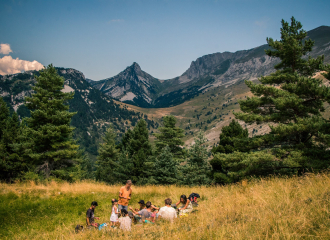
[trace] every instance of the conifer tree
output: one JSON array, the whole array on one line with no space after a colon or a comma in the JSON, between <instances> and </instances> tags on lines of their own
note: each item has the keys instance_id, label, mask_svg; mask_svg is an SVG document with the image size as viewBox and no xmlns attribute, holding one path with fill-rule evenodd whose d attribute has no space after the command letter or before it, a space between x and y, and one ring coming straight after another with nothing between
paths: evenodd
<instances>
[{"instance_id":1,"label":"conifer tree","mask_svg":"<svg viewBox=\"0 0 330 240\"><path fill-rule=\"evenodd\" d=\"M0 179L10 182L19 177L23 171L27 171L27 165L23 158L22 154L16 146L19 143L22 132L18 116L15 111L13 114L6 119L6 121L2 121L3 126L1 128L2 136L0 140ZM4 111L5 113L5 109L3 108Z\"/></svg>"},{"instance_id":2,"label":"conifer tree","mask_svg":"<svg viewBox=\"0 0 330 240\"><path fill-rule=\"evenodd\" d=\"M121 150L121 151L125 151L128 147L131 139L133 136L133 131L129 129L125 132L125 133L121 141L116 147L117 148Z\"/></svg>"},{"instance_id":3,"label":"conifer tree","mask_svg":"<svg viewBox=\"0 0 330 240\"><path fill-rule=\"evenodd\" d=\"M307 32L302 29L302 25L292 17L290 25L282 19L281 40L275 41L271 38L267 38L267 43L272 48L265 50L267 56L280 58L280 62L274 67L277 71L269 76L264 76L259 79L260 84L247 81L245 82L255 96L239 102L242 112L235 114L237 118L248 123L269 123L271 130L269 134L252 138L248 145L253 149L263 149L263 154L273 154L272 158L268 156L262 161L255 161L255 157L247 158L235 157L239 153L233 154L232 163L237 166L247 164L256 171L259 167L268 166L266 172L279 173L284 169L291 169L292 171L317 170L329 167L329 153L325 149L329 146L324 140L324 131L328 125L322 114L325 110L324 103L330 100L330 89L319 79L313 77L315 73L324 69L323 61L324 57L311 58L308 54L312 49L314 42L307 38ZM219 155L218 159L223 160L223 165L231 169L226 175L232 175L235 168L230 167L230 156ZM245 161L241 165L238 161ZM249 158L252 162L247 162Z\"/></svg>"},{"instance_id":4,"label":"conifer tree","mask_svg":"<svg viewBox=\"0 0 330 240\"><path fill-rule=\"evenodd\" d=\"M4 128L5 130L6 123L10 114L9 111L9 109L6 103L0 95L0 141L2 138Z\"/></svg>"},{"instance_id":5,"label":"conifer tree","mask_svg":"<svg viewBox=\"0 0 330 240\"><path fill-rule=\"evenodd\" d=\"M82 155L81 165L82 173L81 179L95 179L95 175L96 171L95 162L87 156L86 155Z\"/></svg>"},{"instance_id":6,"label":"conifer tree","mask_svg":"<svg viewBox=\"0 0 330 240\"><path fill-rule=\"evenodd\" d=\"M175 184L177 181L177 171L178 163L173 157L173 155L170 150L171 150L167 145L162 151L160 155L156 158L154 165L154 169L155 169L153 178L158 182L156 183L166 185L171 184Z\"/></svg>"},{"instance_id":7,"label":"conifer tree","mask_svg":"<svg viewBox=\"0 0 330 240\"><path fill-rule=\"evenodd\" d=\"M184 130L180 128L175 126L177 121L175 117L171 115L169 116L165 116L163 119L163 127L159 127L158 130L161 133L157 133L153 134L155 135L157 139L155 142L157 150L157 153L159 153L167 146L169 147L171 152L174 156L174 157L178 157L182 155L183 154L182 147L184 143L182 139L184 136L183 131L184 133Z\"/></svg>"},{"instance_id":8,"label":"conifer tree","mask_svg":"<svg viewBox=\"0 0 330 240\"><path fill-rule=\"evenodd\" d=\"M131 179L131 177L133 174L134 169L134 165L132 160L129 155L129 153L125 150L124 150L120 152L117 165L114 172L114 175L116 179L115 183L123 183L123 184L128 180L126 179Z\"/></svg>"},{"instance_id":9,"label":"conifer tree","mask_svg":"<svg viewBox=\"0 0 330 240\"><path fill-rule=\"evenodd\" d=\"M29 138L25 145L26 152L30 159L32 164L36 167L36 171L43 174L47 178L52 176L68 180L73 180L73 172L77 171L76 165L79 161L78 147L72 137L72 133L74 128L70 126L71 118L77 113L69 112L68 101L73 98L74 93L66 93L61 91L64 87L64 79L57 74L57 70L50 64L48 67L40 71L40 75L35 77L36 83L33 88L34 92L31 97L25 97L26 105L31 111L31 117L26 120L28 126L26 134Z\"/></svg>"},{"instance_id":10,"label":"conifer tree","mask_svg":"<svg viewBox=\"0 0 330 240\"><path fill-rule=\"evenodd\" d=\"M189 156L186 165L182 167L183 177L184 175L183 183L189 185L203 185L211 183L210 175L211 173L211 166L207 159L208 159L208 155L207 150L205 144L206 140L202 132L199 132L197 136L194 140L195 142L188 152Z\"/></svg>"},{"instance_id":11,"label":"conifer tree","mask_svg":"<svg viewBox=\"0 0 330 240\"><path fill-rule=\"evenodd\" d=\"M116 135L113 130L111 126L106 130L105 137L103 137L103 143L101 143L98 152L99 154L97 158L98 159L97 164L96 179L110 183L114 183L116 182L116 178L114 174L118 164L119 152L115 145L116 139Z\"/></svg>"},{"instance_id":12,"label":"conifer tree","mask_svg":"<svg viewBox=\"0 0 330 240\"><path fill-rule=\"evenodd\" d=\"M218 146L213 148L212 151L213 154L218 153L231 153L235 151L239 151L239 147L238 149L236 145L235 147L235 140L243 138L248 138L248 131L247 129L243 129L239 123L235 120L233 119L231 123L227 126L224 126L221 131L222 131L220 135L220 141Z\"/></svg>"},{"instance_id":13,"label":"conifer tree","mask_svg":"<svg viewBox=\"0 0 330 240\"><path fill-rule=\"evenodd\" d=\"M145 162L148 158L148 157L152 155L152 150L151 145L149 141L149 136L147 126L145 120L141 119L134 128L133 133L133 135L129 142L129 146L127 148L128 154L129 152L129 156L132 160L134 166L132 174L132 178L131 178L133 182L136 182L145 176L143 175L145 166Z\"/></svg>"}]
</instances>

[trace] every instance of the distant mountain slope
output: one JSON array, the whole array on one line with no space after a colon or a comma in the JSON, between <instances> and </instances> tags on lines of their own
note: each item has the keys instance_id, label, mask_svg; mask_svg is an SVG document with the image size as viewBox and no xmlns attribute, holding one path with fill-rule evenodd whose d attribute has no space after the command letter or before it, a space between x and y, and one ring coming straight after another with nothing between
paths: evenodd
<instances>
[{"instance_id":1,"label":"distant mountain slope","mask_svg":"<svg viewBox=\"0 0 330 240\"><path fill-rule=\"evenodd\" d=\"M114 98L123 102L132 104L143 107L151 107L153 100L157 95L161 89L161 82L157 79L153 77L145 72L141 70L140 66L134 62L133 64L117 75L113 77L99 81L90 81L91 85L97 89Z\"/></svg>"},{"instance_id":2,"label":"distant mountain slope","mask_svg":"<svg viewBox=\"0 0 330 240\"><path fill-rule=\"evenodd\" d=\"M188 70L179 77L178 79L180 83L185 83L201 77L208 75L214 76L215 80L214 85L227 82L239 78L253 78L268 74L273 71L273 67L277 60L276 58L270 58L265 54L264 50L269 48L267 44L248 50L244 50L233 53L229 52L217 53L203 56L192 62ZM308 32L308 37L315 41L315 45L310 55L314 57L324 54L326 56L326 60L329 60L330 54L330 27L326 26L322 26Z\"/></svg>"},{"instance_id":3,"label":"distant mountain slope","mask_svg":"<svg viewBox=\"0 0 330 240\"><path fill-rule=\"evenodd\" d=\"M142 107L168 107L180 104L188 100L207 89L211 89L220 86L227 86L246 79L255 79L263 75L268 75L274 71L274 66L279 60L275 58L271 58L266 55L264 50L268 48L267 44L255 48L233 52L216 53L203 56L192 62L190 66L181 76L161 82L157 79L142 71L140 67L135 63L119 74L117 76L96 82L92 82L93 86L118 100L136 105ZM322 26L308 32L308 37L315 41L315 45L310 55L314 57L321 55L325 55L325 61L330 64L330 27L326 26Z\"/></svg>"},{"instance_id":4,"label":"distant mountain slope","mask_svg":"<svg viewBox=\"0 0 330 240\"><path fill-rule=\"evenodd\" d=\"M57 68L60 76L64 77L65 81L64 91L75 91L74 98L69 102L70 106L70 111L78 113L73 116L71 124L76 128L74 134L80 145L86 149L86 151L94 155L97 155L97 145L100 140L102 134L106 129L110 122L117 131L119 138L129 128L142 118L146 119L149 129L157 128L158 123L148 119L146 115L143 115L135 111L130 111L116 103L113 99L94 88L86 81L85 77L81 72L74 69ZM35 83L34 79L34 75L38 75L38 71L29 71L29 72L4 76L0 76L0 94L9 105L22 117L29 116L29 111L24 105L24 96L32 94L31 86Z\"/></svg>"}]
</instances>

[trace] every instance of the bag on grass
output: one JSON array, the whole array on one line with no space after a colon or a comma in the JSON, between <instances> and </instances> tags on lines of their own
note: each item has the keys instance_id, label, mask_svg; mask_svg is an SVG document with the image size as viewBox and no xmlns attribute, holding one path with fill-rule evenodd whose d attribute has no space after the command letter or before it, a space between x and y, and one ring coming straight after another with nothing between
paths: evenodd
<instances>
[{"instance_id":1,"label":"bag on grass","mask_svg":"<svg viewBox=\"0 0 330 240\"><path fill-rule=\"evenodd\" d=\"M82 229L85 228L81 225L77 225L75 228L75 233L78 233L84 230Z\"/></svg>"},{"instance_id":2,"label":"bag on grass","mask_svg":"<svg viewBox=\"0 0 330 240\"><path fill-rule=\"evenodd\" d=\"M198 206L197 199L201 197L200 196L198 193L191 193L188 198L194 206Z\"/></svg>"}]
</instances>

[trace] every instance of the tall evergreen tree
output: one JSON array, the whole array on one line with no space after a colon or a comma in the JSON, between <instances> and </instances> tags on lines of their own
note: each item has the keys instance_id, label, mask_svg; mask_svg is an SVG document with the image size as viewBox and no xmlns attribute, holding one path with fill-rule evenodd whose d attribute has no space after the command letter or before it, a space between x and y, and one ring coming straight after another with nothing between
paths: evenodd
<instances>
[{"instance_id":1,"label":"tall evergreen tree","mask_svg":"<svg viewBox=\"0 0 330 240\"><path fill-rule=\"evenodd\" d=\"M103 139L103 143L101 143L98 152L99 152L97 164L96 179L110 183L114 183L116 182L116 178L114 174L116 167L117 169L119 154L119 150L115 148L117 147L115 145L116 139L116 135L113 130L111 126L107 130Z\"/></svg>"},{"instance_id":2,"label":"tall evergreen tree","mask_svg":"<svg viewBox=\"0 0 330 240\"><path fill-rule=\"evenodd\" d=\"M322 55L314 59L306 56L312 49L314 43L311 39L307 39L307 32L302 29L302 25L292 17L290 25L282 19L281 40L275 41L271 38L267 38L267 42L271 48L265 51L269 57L277 57L281 61L274 67L277 71L269 76L259 78L260 84L247 81L245 82L255 96L239 102L242 112L235 114L237 118L248 123L269 123L271 130L269 134L251 139L249 145L252 149L264 149L261 155L268 156L261 161L253 160L258 154L251 153L251 158L245 157L235 157L239 154L225 156L220 154L218 158L229 171L227 175L232 175L235 168L231 167L230 157L235 166L249 165L251 169L256 170L263 166L264 172L281 173L285 169L288 174L297 170L316 170L328 167L330 158L327 143L323 141L324 137L324 131L329 125L322 115L325 109L324 104L330 100L330 89L319 79L312 76L324 68ZM259 176L258 171L254 173Z\"/></svg>"},{"instance_id":3,"label":"tall evergreen tree","mask_svg":"<svg viewBox=\"0 0 330 240\"><path fill-rule=\"evenodd\" d=\"M9 109L6 103L0 95L0 140L2 139L3 133L4 130L9 116L10 114Z\"/></svg>"},{"instance_id":4,"label":"tall evergreen tree","mask_svg":"<svg viewBox=\"0 0 330 240\"><path fill-rule=\"evenodd\" d=\"M134 165L133 161L130 157L128 152L126 150L122 150L124 151L120 152L118 160L118 164L114 172L114 174L117 183L126 183L127 179L130 179L134 172Z\"/></svg>"},{"instance_id":5,"label":"tall evergreen tree","mask_svg":"<svg viewBox=\"0 0 330 240\"><path fill-rule=\"evenodd\" d=\"M184 130L178 127L176 127L176 119L174 116L170 115L171 116L165 116L163 119L163 127L159 127L158 130L161 133L157 133L153 134L155 135L157 139L155 142L157 150L157 153L161 153L162 149L166 147L167 146L169 147L170 151L174 156L174 157L178 157L182 155L183 154L182 147L184 143L182 139L184 136L183 131L184 133Z\"/></svg>"},{"instance_id":6,"label":"tall evergreen tree","mask_svg":"<svg viewBox=\"0 0 330 240\"><path fill-rule=\"evenodd\" d=\"M140 180L140 182L143 181L145 168L145 162L148 158L148 157L152 155L152 149L151 145L149 141L149 136L147 126L145 120L141 119L134 128L133 132L133 136L130 140L127 149L129 156L132 160L134 166L132 174L132 181L136 182Z\"/></svg>"},{"instance_id":7,"label":"tall evergreen tree","mask_svg":"<svg viewBox=\"0 0 330 240\"><path fill-rule=\"evenodd\" d=\"M25 120L28 124L27 135L29 138L26 149L31 162L36 168L37 172L41 173L47 178L51 176L69 180L73 179L72 173L77 170L76 165L79 161L78 147L72 137L72 133L74 128L70 126L71 119L75 112L69 112L68 101L73 98L74 93L66 93L61 91L64 87L64 79L57 74L57 70L51 64L48 67L40 71L40 75L35 77L36 83L33 88L34 92L31 97L25 97L26 105L31 111L31 117Z\"/></svg>"},{"instance_id":8,"label":"tall evergreen tree","mask_svg":"<svg viewBox=\"0 0 330 240\"><path fill-rule=\"evenodd\" d=\"M194 140L195 142L188 152L189 156L186 165L183 166L182 169L184 180L183 178L183 183L189 185L205 185L211 183L210 173L211 175L211 166L208 160L208 155L207 150L205 144L206 140L202 132L199 132L197 136Z\"/></svg>"},{"instance_id":9,"label":"tall evergreen tree","mask_svg":"<svg viewBox=\"0 0 330 240\"><path fill-rule=\"evenodd\" d=\"M239 123L235 120L233 119L231 123L227 126L224 126L220 135L220 140L219 145L213 148L212 151L213 154L218 153L231 153L235 151L239 151L239 150L235 145L235 140L243 138L248 138L248 131L247 129L243 129Z\"/></svg>"},{"instance_id":10,"label":"tall evergreen tree","mask_svg":"<svg viewBox=\"0 0 330 240\"><path fill-rule=\"evenodd\" d=\"M27 171L27 165L23 158L22 154L16 146L20 140L20 135L22 134L22 130L18 116L15 112L5 120L2 121L1 133L0 146L0 179L11 182L20 176L23 171ZM2 114L7 112L4 107Z\"/></svg>"},{"instance_id":11,"label":"tall evergreen tree","mask_svg":"<svg viewBox=\"0 0 330 240\"><path fill-rule=\"evenodd\" d=\"M169 184L175 184L177 181L177 174L178 162L174 159L169 147L167 145L162 151L160 155L156 158L156 160L154 164L154 177L158 184L168 185Z\"/></svg>"},{"instance_id":12,"label":"tall evergreen tree","mask_svg":"<svg viewBox=\"0 0 330 240\"><path fill-rule=\"evenodd\" d=\"M121 142L115 147L119 149L122 151L125 151L128 147L131 139L133 136L133 131L129 129L125 132L125 133L123 137L122 138Z\"/></svg>"}]
</instances>

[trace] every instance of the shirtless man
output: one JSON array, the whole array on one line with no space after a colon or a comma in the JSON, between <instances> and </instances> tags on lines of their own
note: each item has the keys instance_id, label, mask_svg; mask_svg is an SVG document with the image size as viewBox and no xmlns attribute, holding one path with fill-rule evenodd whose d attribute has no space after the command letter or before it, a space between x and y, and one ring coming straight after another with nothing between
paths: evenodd
<instances>
[{"instance_id":1,"label":"shirtless man","mask_svg":"<svg viewBox=\"0 0 330 240\"><path fill-rule=\"evenodd\" d=\"M118 209L120 212L122 208L128 210L128 205L130 198L131 200L132 187L131 189L132 182L131 180L127 180L126 185L120 188L119 194Z\"/></svg>"}]
</instances>

